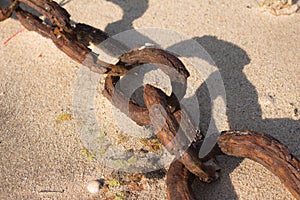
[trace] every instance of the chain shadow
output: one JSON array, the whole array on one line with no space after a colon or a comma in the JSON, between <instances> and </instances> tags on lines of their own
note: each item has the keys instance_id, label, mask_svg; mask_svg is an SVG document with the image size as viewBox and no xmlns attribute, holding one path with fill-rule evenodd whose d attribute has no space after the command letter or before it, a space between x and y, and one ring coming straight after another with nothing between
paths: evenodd
<instances>
[{"instance_id":1,"label":"chain shadow","mask_svg":"<svg viewBox=\"0 0 300 200\"><path fill-rule=\"evenodd\" d=\"M109 33L110 35L117 34L124 31L133 29L132 23L136 19L141 16L145 12L148 7L148 1L146 0L140 1L142 0L123 1L113 0L109 0L118 5L122 8L123 12L123 18L115 22L108 24L106 28L105 27L105 32ZM202 132L204 132L210 119L210 100L209 95L205 95L208 91L205 85L202 85L197 91L197 97L200 104L200 108L202 108L205 110L200 110L201 113L207 113L203 115L200 115L201 119L207 119L202 121L200 127ZM222 184L225 184L226 191L222 190L227 196L225 197L232 199L237 199L237 195L232 185L230 180L229 173L237 167L242 159L234 158L228 158L226 162L226 168L225 173L222 177ZM212 197L212 199L219 199L218 196L219 195L211 196L218 193L215 192L215 187L219 187L219 181L205 186L205 190L214 190L214 192L210 192L209 195L199 194L199 197L203 195L207 197ZM248 57L244 57L244 60L237 61L239 64L238 66L245 65L250 61ZM147 41L151 43L151 39L140 34L136 32L134 33L138 35L140 41L144 40L140 38L143 38ZM236 48L234 49L239 53L242 49ZM194 55L181 55L189 57ZM230 52L227 54L231 56ZM203 101L206 103L202 105ZM207 36L208 39L211 36ZM181 45L180 43L175 45ZM202 97L208 97L208 101L207 98ZM227 44L224 46L228 46ZM242 62L244 64L240 64ZM202 93L202 95L198 95ZM200 187L203 188L203 186Z\"/></svg>"},{"instance_id":2,"label":"chain shadow","mask_svg":"<svg viewBox=\"0 0 300 200\"><path fill-rule=\"evenodd\" d=\"M258 132L263 132L271 135L289 147L289 148L296 157L300 158L300 149L297 141L300 141L300 125L299 121L287 118L279 119L264 119L262 116L262 110L258 100L258 94L256 88L247 78L243 70L245 66L249 64L251 60L245 51L237 45L217 38L213 36L203 36L194 38L207 52L215 63L218 68L224 83L226 94L226 101L227 105L226 112L230 129L235 130L250 130ZM205 196L205 199L238 199L237 195L233 186L229 175L235 168L239 166L243 159L230 157L221 156L219 159L222 170L221 180L209 184L195 183L195 189L199 192L197 196L202 200L201 196ZM122 18L118 21L109 24L104 30L110 34L116 34L123 31L133 29L132 23L136 19L142 16L148 7L148 0L133 0L129 1L109 0L121 7L124 13ZM212 99L208 91L206 84L204 82L197 90L195 95L199 102L200 114L200 122L199 127L202 133L206 133L211 120L211 105ZM176 48L176 45L184 45L184 41L174 45L168 49ZM191 57L196 56L187 54L180 56ZM214 79L214 72L208 78L209 79ZM145 37L145 41L149 42L149 38ZM144 37L142 34L140 37Z\"/></svg>"},{"instance_id":3,"label":"chain shadow","mask_svg":"<svg viewBox=\"0 0 300 200\"><path fill-rule=\"evenodd\" d=\"M281 119L263 119L262 115L262 111L258 101L258 94L255 87L247 78L243 71L244 67L250 63L250 58L244 50L236 45L226 41L220 40L213 36L193 37L209 54L220 72L225 86L227 107L226 112L230 129L241 130L250 130L258 132L264 132L273 136L289 147L292 152L299 158L300 156L298 141L300 141L300 125L299 121L287 118ZM238 198L229 176L234 169L239 166L243 159L229 157L223 158L219 159L222 161L221 166L223 170L221 180L208 185L204 184L200 184L201 190L195 189L199 191L199 196L205 196L205 199L238 199ZM120 6L124 10L123 18L116 22L109 24L105 29L108 33L113 34L121 32L133 28L132 23L136 18L141 16L146 10L148 6L148 1L124 1L110 0L114 3ZM211 98L205 83L200 86L195 94L198 100L200 109L200 122L199 127L204 134L207 130L211 117ZM180 55L187 57L192 57L196 55ZM207 79L213 78L215 74L211 74ZM184 45L184 42L174 45ZM146 41L150 40L147 37Z\"/></svg>"},{"instance_id":4,"label":"chain shadow","mask_svg":"<svg viewBox=\"0 0 300 200\"><path fill-rule=\"evenodd\" d=\"M194 97L190 98L191 100L196 97L198 101L200 113L199 128L204 135L207 133L209 125L215 124L212 115L212 101L216 99L219 96L226 100L226 113L228 120L229 128L239 130L256 130L253 126L249 126L249 122L247 120L255 115L259 116L261 112L260 106L256 103L258 96L254 86L249 82L246 76L242 71L245 66L250 63L250 59L246 52L238 46L226 41L220 40L213 36L204 36L200 37L192 38L196 41L203 47L211 58L209 61L206 56L200 57L212 65L217 66L219 72L213 72L196 91ZM229 175L235 168L239 166L243 159L239 158L221 156L218 159L221 170L221 178L217 181L210 184L206 184L196 181L194 185L194 190L199 192L197 196L200 200L202 195L206 199L238 199L238 197L233 186ZM226 97L221 94L215 94L212 96L209 92L206 82L211 84L217 75L216 73L220 73L225 87ZM186 41L183 41L172 46L171 49L186 45ZM199 56L199 54L195 55L189 53L193 53L186 51L186 54L180 55L186 57L192 57ZM242 85L248 89L245 91ZM242 119L240 113L245 116ZM193 66L197 68L202 66Z\"/></svg>"},{"instance_id":5,"label":"chain shadow","mask_svg":"<svg viewBox=\"0 0 300 200\"><path fill-rule=\"evenodd\" d=\"M224 83L226 94L226 101L227 105L226 112L230 129L235 130L250 130L262 133L266 133L274 137L289 148L292 153L298 158L300 158L300 148L299 144L300 138L300 125L299 120L294 120L290 118L272 119L264 119L262 116L262 110L258 100L258 94L256 88L247 78L243 71L244 67L250 63L250 58L244 50L236 45L226 41L220 40L213 36L193 37L208 53L218 68ZM225 160L223 156L219 159L222 161L221 165L223 172L221 176L221 180L209 185L201 184L197 184L201 189L196 190L203 192L203 196L208 197L204 199L237 199L234 189L231 183L229 175L240 164L243 159L228 157ZM211 102L217 97L212 97L209 93L205 83L200 86L195 94L199 102L201 123L199 124L201 132L206 133L211 119ZM214 72L207 79L214 79ZM181 56L190 57L196 56L187 54ZM184 41L183 42L175 45L184 45ZM290 102L291 106L294 103Z\"/></svg>"},{"instance_id":6,"label":"chain shadow","mask_svg":"<svg viewBox=\"0 0 300 200\"><path fill-rule=\"evenodd\" d=\"M194 38L208 53L212 57L222 76L226 91L227 113L228 121L230 129L243 130L250 130L258 132L264 132L270 134L289 147L296 157L300 158L300 148L297 141L300 141L300 125L299 121L287 118L279 119L264 119L262 116L262 111L258 101L258 94L255 87L247 78L243 71L244 67L250 63L250 58L244 50L236 45L226 41L220 40L213 36L203 36ZM230 179L229 174L241 163L242 159L226 157L220 159L222 162L222 173L221 180L211 184L200 184L201 189L197 189L199 192L197 196L205 196L205 199L238 199L237 195ZM125 31L133 29L133 21L142 16L148 8L148 0L130 0L126 1L118 0L108 0L121 7L123 11L122 19L107 25L104 31L112 35ZM200 122L199 126L202 132L206 133L211 117L211 100L207 87L204 82L197 90L196 95L199 103L201 124ZM0 1L1 8L10 4L8 0ZM195 55L181 55L189 58ZM213 78L213 73L208 79ZM183 45L183 42L175 45ZM145 37L147 42L150 39Z\"/></svg>"},{"instance_id":7,"label":"chain shadow","mask_svg":"<svg viewBox=\"0 0 300 200\"><path fill-rule=\"evenodd\" d=\"M300 156L297 147L297 145L293 144L300 136L298 136L300 123L297 121L288 118L282 119L263 119L262 115L262 111L258 101L258 94L255 87L247 78L243 71L244 67L250 63L250 59L246 52L241 48L234 44L223 40L220 40L213 36L204 36L192 38L196 41L204 48L211 57L214 62L212 64L217 66L222 76L226 92L227 111L227 115L230 129L243 130L250 130L267 133L277 138L285 144L289 146L293 152ZM130 0L126 1L118 0L107 0L119 6L123 11L122 19L107 25L104 31L112 35L125 31L134 29L133 22L145 13L149 6L148 0ZM207 86L204 84L198 88L196 95L199 102L201 115L200 114L201 122L200 127L203 132L206 132L210 119L211 109L211 98L208 91ZM151 39L135 31L138 40L150 41ZM176 48L176 46L185 45L184 41L167 48L170 49ZM289 131L283 135L283 130L279 127L284 127ZM196 55L184 54L180 56L191 57ZM215 77L213 73L208 79Z\"/></svg>"},{"instance_id":8,"label":"chain shadow","mask_svg":"<svg viewBox=\"0 0 300 200\"><path fill-rule=\"evenodd\" d=\"M147 0L129 0L125 1L119 0L107 0L117 5L123 10L123 14L122 19L112 23L109 23L106 27L104 31L110 35L114 35L124 31L134 29L133 25L133 21L137 19L143 15L145 13L149 6L149 1Z\"/></svg>"},{"instance_id":9,"label":"chain shadow","mask_svg":"<svg viewBox=\"0 0 300 200\"><path fill-rule=\"evenodd\" d=\"M257 91L255 87L247 78L243 71L245 66L250 63L250 59L246 52L241 48L234 44L223 40L220 40L213 36L204 36L200 37L192 38L196 41L207 51L218 68L224 83L226 94L226 104L227 102L226 114L228 118L229 128L233 130L250 130L263 133L266 133L274 137L287 146L296 157L300 158L300 147L298 141L300 141L300 125L299 120L294 120L290 118L263 118L262 113L261 105L259 104ZM208 91L206 84L205 83L200 86L195 94L199 102L200 108L200 117L201 121L200 128L205 133L211 119L211 102L215 97L211 97ZM215 76L213 72L207 79L211 79ZM276 97L272 96L271 98L273 102L276 101ZM187 54L182 56L191 57L196 56ZM183 42L175 45L184 45ZM294 102L290 102L290 105L294 105Z\"/></svg>"}]
</instances>

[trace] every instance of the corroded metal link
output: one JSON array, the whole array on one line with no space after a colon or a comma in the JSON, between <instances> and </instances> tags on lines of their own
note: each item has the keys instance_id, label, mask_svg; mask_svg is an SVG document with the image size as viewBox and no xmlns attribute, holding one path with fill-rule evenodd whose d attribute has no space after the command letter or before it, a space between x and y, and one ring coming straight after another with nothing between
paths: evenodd
<instances>
[{"instance_id":1,"label":"corroded metal link","mask_svg":"<svg viewBox=\"0 0 300 200\"><path fill-rule=\"evenodd\" d=\"M57 3L55 1L43 0L18 0L18 2L21 2L34 9L45 17L50 20L50 21L53 25L61 28L66 32L71 32L72 30L70 23L70 14L63 8Z\"/></svg>"},{"instance_id":2,"label":"corroded metal link","mask_svg":"<svg viewBox=\"0 0 300 200\"><path fill-rule=\"evenodd\" d=\"M180 107L179 102L184 95L186 90L186 79L189 75L189 72L185 68L183 64L178 58L171 54L167 52L160 49L152 48L145 48L141 49L137 49L130 51L126 53L120 57L120 61L116 66L123 65L127 66L128 71L136 65L147 64L154 64L166 74L168 75L171 81L172 89L174 88L178 89L176 94L173 92L170 97L166 96L167 101L170 108L171 106L173 112L177 111ZM134 121L139 125L150 125L150 120L147 108L139 106L136 102L129 97L126 97L119 89L115 87L120 78L119 76L112 76L110 72L106 78L105 87L103 91L103 95L111 101L113 105L114 105L127 115Z\"/></svg>"},{"instance_id":3,"label":"corroded metal link","mask_svg":"<svg viewBox=\"0 0 300 200\"><path fill-rule=\"evenodd\" d=\"M213 166L205 165L205 159L213 158L221 152L228 155L249 158L265 166L279 178L296 198L300 200L300 163L285 146L275 139L265 134L260 134L249 131L223 131L214 150L204 159L199 159L197 155L198 150L194 145L187 146L196 134L196 129L185 110L181 108L179 102L186 93L186 80L189 74L182 62L175 56L163 50L154 48L143 48L131 50L120 57L117 65L100 61L88 46L90 42L98 44L109 37L106 33L98 29L85 24L70 24L70 14L56 2L48 0L12 0L9 7L0 9L0 21L9 18L15 11L19 20L28 30L37 32L43 36L51 39L58 48L74 60L90 68L91 71L102 74L107 73L103 94L117 107L139 125L147 125L152 124L158 137L162 143L171 154L176 155L178 159L171 163L167 176L167 190L169 199L196 199L190 186L196 175L203 181L210 182L216 178L216 170ZM138 64L155 64L170 77L173 92L170 97L155 87L148 85L144 86L144 100L147 107L141 107L132 99L123 94L116 86L121 77ZM51 23L47 23L31 13L19 7L19 3L25 4L47 18Z\"/></svg>"},{"instance_id":4,"label":"corroded metal link","mask_svg":"<svg viewBox=\"0 0 300 200\"><path fill-rule=\"evenodd\" d=\"M197 199L192 189L192 184L195 178L195 175L190 172L189 171L180 161L176 160L170 164L170 165L169 169L167 173L166 186L167 184L167 193L168 199L177 200L195 200Z\"/></svg>"},{"instance_id":5,"label":"corroded metal link","mask_svg":"<svg viewBox=\"0 0 300 200\"><path fill-rule=\"evenodd\" d=\"M113 72L117 75L123 75L128 71L125 66L116 66L98 59L96 54L90 49L88 47L89 42L99 43L108 38L108 35L99 29L80 23L72 25L70 23L70 14L63 8L58 5L55 1L41 0L21 0L17 1L13 1L11 5L7 8L0 8L0 21L10 17L14 10L15 11L19 20L26 29L37 32L43 36L51 39L58 48L65 53L75 61L88 67L94 72L102 74L104 73ZM39 13L45 16L51 23L49 24L42 20L38 17L29 12L24 10L18 6L21 2L34 9ZM90 37L82 37L87 35Z\"/></svg>"},{"instance_id":6,"label":"corroded metal link","mask_svg":"<svg viewBox=\"0 0 300 200\"><path fill-rule=\"evenodd\" d=\"M107 76L105 80L105 87L103 91L102 92L105 97L115 106L139 125L143 126L148 125L151 123L149 116L149 113L147 108L139 106L133 99L131 99L122 93L122 92L115 88L115 84L119 81L120 77L116 76Z\"/></svg>"},{"instance_id":7,"label":"corroded metal link","mask_svg":"<svg viewBox=\"0 0 300 200\"><path fill-rule=\"evenodd\" d=\"M19 6L19 2L15 0L12 1L10 6L6 8L1 8L0 11L0 21L2 21L10 17L11 17L11 16L16 8Z\"/></svg>"},{"instance_id":8,"label":"corroded metal link","mask_svg":"<svg viewBox=\"0 0 300 200\"><path fill-rule=\"evenodd\" d=\"M218 140L218 145L221 151L226 155L238 157L248 158L256 162L261 164L278 177L296 199L300 199L300 163L298 159L292 155L288 148L272 137L268 135L249 131L232 131L223 131ZM195 193L190 187L191 182L194 178L194 175L189 172L185 166L178 161L174 161L170 166L167 178L167 187L169 199L176 200L178 199L189 200L195 199ZM199 199L205 198L203 197Z\"/></svg>"},{"instance_id":9,"label":"corroded metal link","mask_svg":"<svg viewBox=\"0 0 300 200\"><path fill-rule=\"evenodd\" d=\"M160 90L149 85L144 86L144 100L147 106L147 108L140 107L131 99L115 88L115 85L120 77L112 76L108 76L106 79L104 94L109 100L123 112L140 125L148 125L151 123L156 131L157 136L164 146L166 146L170 153L180 158L180 160L188 169L202 180L206 182L210 182L216 178L214 169L207 169L207 172L202 169L202 161L198 158L196 150L191 147L189 148L185 145L189 145L195 136L197 131L194 125L187 114L179 108L175 113L171 112L168 102L168 97ZM120 61L128 65L133 65L147 63L161 64L165 67L174 68L178 74L179 74L183 77L180 84L185 86L186 78L190 75L178 58L160 49L150 48L140 49L134 50L121 56ZM154 105L160 105L162 110L158 113L152 113L148 110ZM166 117L166 125L161 129L160 125L161 121L160 119ZM167 73L170 71L165 68L161 69ZM166 116L160 116L162 112L166 112ZM178 82L181 81L177 77L173 80ZM179 130L179 123L182 122L181 125L181 133ZM189 150L183 152L181 151L187 149ZM185 87L183 86L184 91L185 93ZM170 77L172 82L172 75ZM177 104L179 104L177 99Z\"/></svg>"},{"instance_id":10,"label":"corroded metal link","mask_svg":"<svg viewBox=\"0 0 300 200\"><path fill-rule=\"evenodd\" d=\"M210 182L215 180L218 176L214 167L215 166L203 166L202 160L198 156L197 150L192 146L185 146L190 144L192 140L196 133L196 127L189 118L189 116L181 110L182 111L178 111L176 115L171 112L167 104L166 95L160 90L150 85L146 85L144 89L144 100L149 111L149 115L155 132L157 136L161 142L171 154L176 156L185 166L189 171L195 175L201 180L205 182Z\"/></svg>"},{"instance_id":11,"label":"corroded metal link","mask_svg":"<svg viewBox=\"0 0 300 200\"><path fill-rule=\"evenodd\" d=\"M218 141L218 145L223 153L232 156L248 158L263 165L280 179L282 183L286 186L296 199L300 199L300 163L298 159L292 155L288 148L282 144L277 140L269 135L265 134L256 133L251 131L223 131Z\"/></svg>"},{"instance_id":12,"label":"corroded metal link","mask_svg":"<svg viewBox=\"0 0 300 200\"><path fill-rule=\"evenodd\" d=\"M105 67L110 65L97 59L96 55L91 52L92 51L80 42L76 40L69 34L60 31L58 27L52 27L49 25L43 23L42 20L30 13L19 8L16 9L17 16L24 27L31 31L35 31L45 37L50 38L59 49L65 53L70 57L76 61L90 68L91 71L98 73L104 73L108 70Z\"/></svg>"}]
</instances>

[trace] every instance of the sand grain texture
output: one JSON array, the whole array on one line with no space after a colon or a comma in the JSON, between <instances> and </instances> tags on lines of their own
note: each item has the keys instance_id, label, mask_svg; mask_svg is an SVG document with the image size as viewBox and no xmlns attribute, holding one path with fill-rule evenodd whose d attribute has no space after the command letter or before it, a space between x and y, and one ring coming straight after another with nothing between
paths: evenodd
<instances>
[{"instance_id":1,"label":"sand grain texture","mask_svg":"<svg viewBox=\"0 0 300 200\"><path fill-rule=\"evenodd\" d=\"M299 114L300 106L300 16L299 12L293 15L276 17L262 12L255 1L202 1L196 0L176 1L166 0L159 2L152 0L111 1L97 0L88 1L74 0L64 6L70 13L74 21L87 23L113 34L132 28L155 27L175 30L197 40L209 53L219 68L226 88L228 125L232 129L257 131L270 134L289 147L293 154L300 159L300 118ZM33 32L23 31L7 43L3 44L6 39L24 27L15 19L9 19L0 23L0 175L0 199L102 199L101 194L94 196L88 193L85 187L88 181L109 176L111 169L101 165L96 161L88 161L82 157L81 150L83 148L75 128L75 122L71 120L60 123L55 122L60 114L71 112L73 90L79 65L58 50L52 42ZM195 184L195 187L206 188L198 190L199 199L294 199L277 178L261 166L247 159L243 160L225 157L219 157L220 164L223 169L221 179L210 185ZM143 191L139 192L139 199L166 199L164 178L145 185ZM6 5L7 1L1 1L0 6Z\"/></svg>"}]
</instances>

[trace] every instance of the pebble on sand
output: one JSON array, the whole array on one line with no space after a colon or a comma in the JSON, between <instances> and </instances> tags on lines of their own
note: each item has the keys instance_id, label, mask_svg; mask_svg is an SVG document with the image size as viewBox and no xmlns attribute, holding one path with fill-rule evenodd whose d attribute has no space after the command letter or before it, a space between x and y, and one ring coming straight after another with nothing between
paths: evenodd
<instances>
[{"instance_id":1,"label":"pebble on sand","mask_svg":"<svg viewBox=\"0 0 300 200\"><path fill-rule=\"evenodd\" d=\"M101 187L101 182L97 180L92 180L94 181L90 181L87 185L87 188L90 193L94 194L99 192Z\"/></svg>"}]
</instances>

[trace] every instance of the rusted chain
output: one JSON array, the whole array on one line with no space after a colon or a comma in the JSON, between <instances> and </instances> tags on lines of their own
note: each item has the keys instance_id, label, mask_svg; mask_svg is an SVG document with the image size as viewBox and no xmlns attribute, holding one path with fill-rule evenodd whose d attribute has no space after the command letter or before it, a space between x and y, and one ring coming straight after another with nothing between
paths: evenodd
<instances>
[{"instance_id":1,"label":"rusted chain","mask_svg":"<svg viewBox=\"0 0 300 200\"><path fill-rule=\"evenodd\" d=\"M149 115L156 134L157 136L170 153L179 157L179 161L183 163L187 169L195 175L199 177L202 181L209 182L213 181L217 178L216 171L213 167L204 168L202 162L198 157L196 149L192 146L188 147L185 152L180 152L184 149L184 145L189 144L189 137L194 137L196 132L195 125L189 120L187 114L185 117L181 116L182 113L178 111L178 115L173 115L168 106L166 99L166 95L160 90L150 85L146 85L144 89L144 100L149 111ZM184 121L180 127L184 132L178 132L180 121ZM163 121L166 120L162 128L161 126L161 121Z\"/></svg>"},{"instance_id":2,"label":"rusted chain","mask_svg":"<svg viewBox=\"0 0 300 200\"><path fill-rule=\"evenodd\" d=\"M191 187L192 182L196 176L207 183L218 178L218 169L213 165L206 164L207 160L214 159L215 155L222 153L233 156L249 158L265 166L279 178L296 198L300 200L300 163L289 151L285 146L270 136L247 131L224 131L218 139L218 143L210 154L202 159L198 158L197 153L199 149L195 145L186 146L195 137L197 129L184 109L180 107L179 101L183 98L186 88L186 80L189 74L182 62L175 56L161 49L151 48L134 49L126 53L119 58L119 62L115 65L101 61L97 57L87 45L91 42L97 44L109 38L106 33L98 29L85 24L79 23L72 24L70 20L70 14L56 2L47 0L13 0L8 8L0 8L0 21L7 19L15 11L19 20L27 30L35 31L43 36L51 39L57 47L74 60L90 68L91 71L102 74L108 74L105 81L104 96L139 125L147 125L152 124L159 139L169 152L178 158L171 163L167 176L167 190L169 199L196 199ZM122 93L117 86L118 80L137 65L149 63L155 64L170 77L173 93L169 97L159 89L149 85L144 86L143 98L146 106L141 108L134 100ZM49 24L43 20L18 6L21 2L34 9L49 20ZM161 119L165 120L161 127ZM178 89L175 94L174 89Z\"/></svg>"},{"instance_id":3,"label":"rusted chain","mask_svg":"<svg viewBox=\"0 0 300 200\"><path fill-rule=\"evenodd\" d=\"M167 193L168 199L177 200L183 200L181 199L188 200L195 200L197 199L195 194L192 189L192 184L194 181L195 176L180 162L180 161L176 160L175 161L171 163L167 174L166 184L167 186Z\"/></svg>"},{"instance_id":4,"label":"rusted chain","mask_svg":"<svg viewBox=\"0 0 300 200\"><path fill-rule=\"evenodd\" d=\"M287 147L282 144L274 138L270 136L265 134L261 134L249 131L223 131L218 141L218 145L225 154L232 156L248 158L261 164L264 166L279 178L281 181L297 199L300 199L300 163L297 158L293 156Z\"/></svg>"},{"instance_id":5,"label":"rusted chain","mask_svg":"<svg viewBox=\"0 0 300 200\"><path fill-rule=\"evenodd\" d=\"M149 85L144 86L144 100L146 104L146 108L140 107L131 99L126 96L115 88L115 84L119 79L121 77L109 76L106 79L104 94L110 101L136 122L141 125L148 125L151 123L154 127L158 138L171 154L180 157L180 161L193 173L201 179L202 181L209 182L216 179L215 170L208 167L204 169L201 161L198 157L196 151L191 147L183 147L191 142L188 142L195 137L197 131L188 116L187 113L180 109L178 110L172 108L171 104L174 105L179 106L178 100L171 98L176 96L173 95L169 98L160 90ZM177 81L177 85L185 85L184 83L189 74L182 63L174 56L159 49L149 48L145 48L141 50L135 50L128 53L121 57L121 62L127 64L138 64L155 62L156 64L167 65L175 68L178 73L182 75L184 79L180 82L178 78L170 80ZM156 105L160 105L157 109L158 112L153 113L148 109ZM160 124L163 119L166 119L166 124L161 131L160 129ZM184 132L178 132L179 126L179 122L181 122L181 128ZM172 113L171 109L177 111ZM168 69L164 71L168 74ZM181 152L183 148L186 152ZM156 56L158 59L154 59ZM167 102L173 102L170 104ZM166 115L163 114L165 111Z\"/></svg>"},{"instance_id":6,"label":"rusted chain","mask_svg":"<svg viewBox=\"0 0 300 200\"><path fill-rule=\"evenodd\" d=\"M10 17L11 17L11 16L16 8L19 6L19 2L15 0L13 0L10 5L9 7L5 8L1 8L0 11L0 21L2 21Z\"/></svg>"},{"instance_id":7,"label":"rusted chain","mask_svg":"<svg viewBox=\"0 0 300 200\"><path fill-rule=\"evenodd\" d=\"M176 88L180 91L184 91L180 95L172 93L170 97L166 97L168 102L168 106L170 106L174 112L180 107L178 102L182 99L176 99L184 96L186 88L186 80L189 76L189 72L185 68L182 62L178 58L171 54L167 52L160 49L152 48L145 48L143 49L136 49L129 52L120 57L119 63L124 65L133 66L139 64L150 63L154 64L159 65L159 67L165 74L169 75L173 88ZM111 76L109 72L109 76L107 76L105 83L105 88L103 91L103 95L107 98L117 107L139 125L150 125L150 120L148 110L144 107L139 106L131 99L127 97L119 90L114 88L116 84L120 78L119 76Z\"/></svg>"},{"instance_id":8,"label":"rusted chain","mask_svg":"<svg viewBox=\"0 0 300 200\"><path fill-rule=\"evenodd\" d=\"M296 199L300 199L300 162L291 153L287 147L282 144L277 140L269 135L257 133L250 131L235 131L223 131L218 140L218 146L224 154L237 157L248 158L261 164L277 176L293 195ZM188 169L176 161L171 164L167 179L168 195L174 197L169 199L175 199L177 200L182 199L193 200L195 195L193 190L189 186L195 175L188 173ZM181 193L188 191L189 195Z\"/></svg>"},{"instance_id":9,"label":"rusted chain","mask_svg":"<svg viewBox=\"0 0 300 200\"><path fill-rule=\"evenodd\" d=\"M98 73L105 73L109 64L101 61L97 59L96 55L92 54L90 49L86 46L76 39L76 35L74 31L68 30L70 32L65 32L65 30L59 27L46 24L39 18L28 12L18 7L16 10L17 17L24 27L31 31L35 31L43 36L51 39L57 47L69 56L76 61L85 65L90 68L91 71Z\"/></svg>"}]
</instances>

